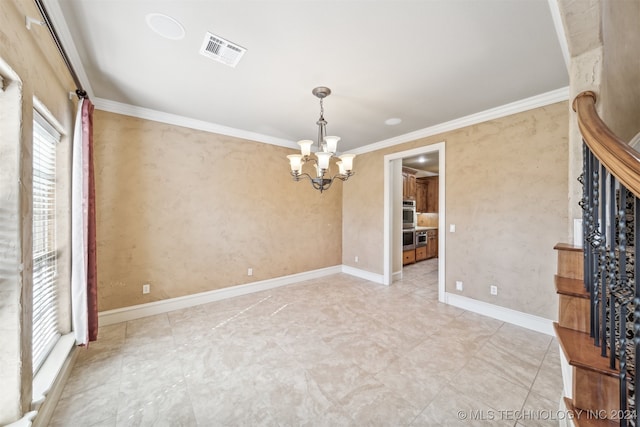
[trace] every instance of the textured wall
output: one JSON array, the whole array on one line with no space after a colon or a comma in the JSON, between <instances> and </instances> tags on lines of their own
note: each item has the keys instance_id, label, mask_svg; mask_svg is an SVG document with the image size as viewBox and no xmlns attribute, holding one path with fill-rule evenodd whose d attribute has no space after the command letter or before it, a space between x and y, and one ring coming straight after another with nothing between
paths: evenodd
<instances>
[{"instance_id":1,"label":"textured wall","mask_svg":"<svg viewBox=\"0 0 640 427\"><path fill-rule=\"evenodd\" d=\"M359 156L357 160L358 178L344 186L344 205L343 226L344 232L343 263L354 266L354 255L360 256L358 267L379 274L383 273L383 155L444 141L446 149L446 222L456 224L456 234L446 233L446 287L448 292L455 292L455 280L462 280L465 286L463 295L520 311L553 319L557 309L553 280L556 266L555 243L567 240L567 221L568 105L563 102ZM498 285L499 293L496 298L489 295L489 284Z\"/></svg>"},{"instance_id":2,"label":"textured wall","mask_svg":"<svg viewBox=\"0 0 640 427\"><path fill-rule=\"evenodd\" d=\"M632 137L640 132L640 57L638 53L640 49L640 30L638 30L638 20L640 16L640 2L636 0L603 0L602 16L603 48L605 52L603 59L601 103L602 117L615 134L625 141L630 141Z\"/></svg>"},{"instance_id":3,"label":"textured wall","mask_svg":"<svg viewBox=\"0 0 640 427\"><path fill-rule=\"evenodd\" d=\"M341 264L342 202L341 181L322 194L312 188L308 182L294 183L290 176L287 155L293 153L290 149L223 136L100 111L95 112L95 163L96 169L99 306L100 311L181 296ZM151 283L151 294L143 295L141 291L143 283ZM247 276L247 268L253 268L253 277Z\"/></svg>"},{"instance_id":4,"label":"textured wall","mask_svg":"<svg viewBox=\"0 0 640 427\"><path fill-rule=\"evenodd\" d=\"M0 319L0 382L2 389L0 396L0 426L13 421L30 409L32 382L31 347L32 289L32 228L31 202L32 184L31 171L33 96L37 97L63 126L67 134L71 134L74 104L69 100L68 92L75 89L46 27L34 25L30 31L25 28L25 16L40 17L34 2L19 0L1 0L0 8L0 70L8 79L6 92L0 94L0 157L0 221ZM68 313L69 259L69 241L68 210L69 202L68 187L69 183L68 164L70 150L69 138L63 136L57 150L58 213L60 218L57 239L59 250L58 276L61 304L61 332L68 332L70 328ZM11 69L17 76L6 76Z\"/></svg>"},{"instance_id":5,"label":"textured wall","mask_svg":"<svg viewBox=\"0 0 640 427\"><path fill-rule=\"evenodd\" d=\"M571 59L569 64L570 82L570 101L583 91L592 91L599 94L600 90L603 61L602 36L602 0L586 0L582 1L566 0L559 0L558 4L561 11L565 35ZM582 219L582 209L578 206L582 196L582 187L576 180L582 171L583 144L575 113L570 109L569 136L569 160L568 164L569 182L568 212L570 220L568 225L569 229L569 242L574 242L573 229L573 219ZM601 107L601 101L596 106Z\"/></svg>"}]
</instances>

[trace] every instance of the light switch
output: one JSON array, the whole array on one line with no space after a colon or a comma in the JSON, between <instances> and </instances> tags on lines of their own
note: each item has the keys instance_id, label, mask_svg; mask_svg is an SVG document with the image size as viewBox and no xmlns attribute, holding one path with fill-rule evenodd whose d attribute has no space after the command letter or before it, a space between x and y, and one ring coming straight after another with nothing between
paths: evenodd
<instances>
[{"instance_id":1,"label":"light switch","mask_svg":"<svg viewBox=\"0 0 640 427\"><path fill-rule=\"evenodd\" d=\"M456 228L455 224L450 224L450 231L451 233L455 233L456 229Z\"/></svg>"}]
</instances>

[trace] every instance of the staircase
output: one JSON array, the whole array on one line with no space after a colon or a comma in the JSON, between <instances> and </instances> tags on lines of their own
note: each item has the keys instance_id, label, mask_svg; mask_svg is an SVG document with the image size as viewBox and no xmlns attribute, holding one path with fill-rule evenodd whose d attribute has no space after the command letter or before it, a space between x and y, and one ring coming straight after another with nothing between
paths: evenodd
<instances>
[{"instance_id":1,"label":"staircase","mask_svg":"<svg viewBox=\"0 0 640 427\"><path fill-rule=\"evenodd\" d=\"M640 369L640 260L640 231L640 153L615 136L598 116L595 106L596 96L593 92L582 92L573 102L583 140L583 170L579 180L583 188L583 196L580 202L583 213L582 247L559 243L555 247L558 259L555 285L559 300L558 322L553 325L562 350L561 359L564 388L563 403L569 415L567 425L584 426L637 426L636 409L640 407L639 378L635 375Z\"/></svg>"},{"instance_id":2,"label":"staircase","mask_svg":"<svg viewBox=\"0 0 640 427\"><path fill-rule=\"evenodd\" d=\"M555 278L556 291L559 298L559 311L558 322L554 323L556 335L561 347L564 358L570 369L566 376L563 370L563 378L565 385L565 405L572 414L573 422L577 427L588 426L619 426L616 416L620 411L619 370L609 368L609 359L601 356L600 348L594 345L594 340L589 336L590 320L590 294L586 291L583 279L584 266L584 253L582 248L564 244L557 244L554 248L557 252L558 261L557 274Z\"/></svg>"}]
</instances>

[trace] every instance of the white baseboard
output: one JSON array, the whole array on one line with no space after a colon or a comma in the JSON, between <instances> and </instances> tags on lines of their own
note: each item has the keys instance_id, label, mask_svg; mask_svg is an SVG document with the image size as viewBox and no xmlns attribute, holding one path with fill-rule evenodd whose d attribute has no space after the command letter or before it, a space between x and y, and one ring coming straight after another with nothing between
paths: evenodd
<instances>
[{"instance_id":1,"label":"white baseboard","mask_svg":"<svg viewBox=\"0 0 640 427\"><path fill-rule=\"evenodd\" d=\"M347 274L367 280L371 281L378 284L384 284L383 274L378 274L348 266L346 265L342 265L342 272Z\"/></svg>"},{"instance_id":2,"label":"white baseboard","mask_svg":"<svg viewBox=\"0 0 640 427\"><path fill-rule=\"evenodd\" d=\"M394 272L392 274L392 283L402 280L403 276L403 272L401 269L400 271Z\"/></svg>"},{"instance_id":3,"label":"white baseboard","mask_svg":"<svg viewBox=\"0 0 640 427\"><path fill-rule=\"evenodd\" d=\"M554 336L553 321L545 318L507 308L466 297L450 293L445 293L445 302L450 305L490 317L535 331Z\"/></svg>"},{"instance_id":4,"label":"white baseboard","mask_svg":"<svg viewBox=\"0 0 640 427\"><path fill-rule=\"evenodd\" d=\"M573 400L573 367L569 363L566 357L562 348L560 346L560 362L561 370L563 381L563 395Z\"/></svg>"},{"instance_id":5,"label":"white baseboard","mask_svg":"<svg viewBox=\"0 0 640 427\"><path fill-rule=\"evenodd\" d=\"M240 285L184 296L148 303L101 312L99 314L99 326L105 326L154 315L225 299L266 290L299 282L342 272L342 265L329 267L291 275Z\"/></svg>"},{"instance_id":6,"label":"white baseboard","mask_svg":"<svg viewBox=\"0 0 640 427\"><path fill-rule=\"evenodd\" d=\"M384 284L383 275L374 273L344 265L339 265L321 269L240 285L159 301L106 311L99 313L99 326L105 326L194 306L275 288L307 280L323 277L341 272L379 284ZM480 314L550 335L554 335L553 326L553 321L540 317L450 293L445 293L445 303Z\"/></svg>"}]
</instances>

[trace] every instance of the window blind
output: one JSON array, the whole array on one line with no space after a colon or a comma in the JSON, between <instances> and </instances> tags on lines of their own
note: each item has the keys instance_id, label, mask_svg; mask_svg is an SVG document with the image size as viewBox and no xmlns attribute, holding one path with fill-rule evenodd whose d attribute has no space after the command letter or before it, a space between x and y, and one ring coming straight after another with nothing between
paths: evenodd
<instances>
[{"instance_id":1,"label":"window blind","mask_svg":"<svg viewBox=\"0 0 640 427\"><path fill-rule=\"evenodd\" d=\"M55 177L56 155L56 145L60 139L60 135L55 129L44 117L34 110L33 137L33 330L32 349L34 374L38 370L59 338L56 276L57 271L56 266L56 181Z\"/></svg>"}]
</instances>

